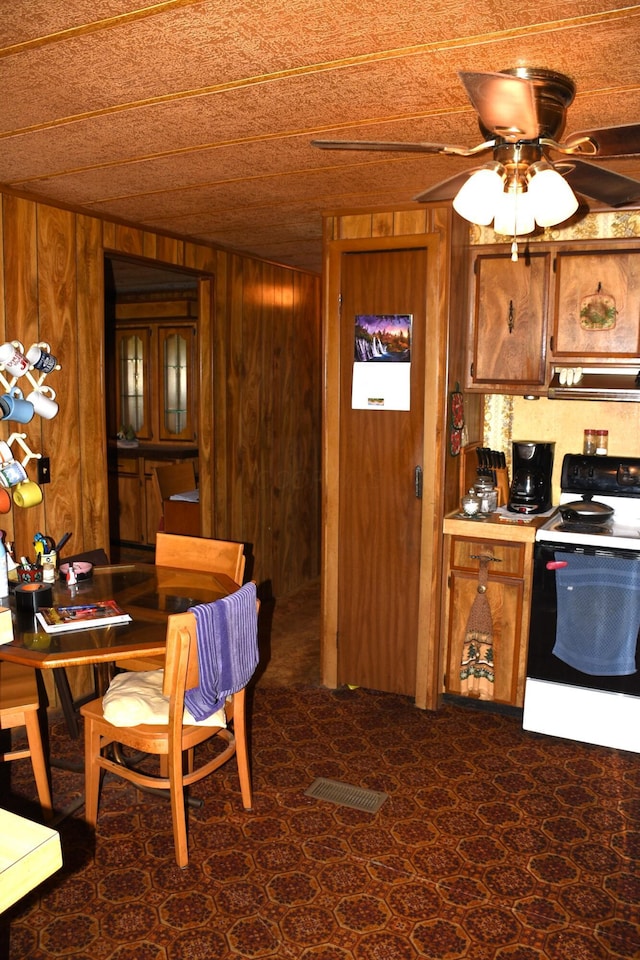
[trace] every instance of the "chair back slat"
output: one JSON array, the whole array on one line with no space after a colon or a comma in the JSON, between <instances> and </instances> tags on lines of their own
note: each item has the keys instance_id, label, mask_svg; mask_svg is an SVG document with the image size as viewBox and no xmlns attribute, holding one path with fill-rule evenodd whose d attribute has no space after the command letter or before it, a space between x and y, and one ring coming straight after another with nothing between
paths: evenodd
<instances>
[{"instance_id":1,"label":"chair back slat","mask_svg":"<svg viewBox=\"0 0 640 960\"><path fill-rule=\"evenodd\" d=\"M226 574L238 584L242 584L245 566L244 547L243 543L199 537L194 537L158 532L156 539L156 550L155 561L157 566L168 566L181 569L198 570Z\"/></svg>"},{"instance_id":2,"label":"chair back slat","mask_svg":"<svg viewBox=\"0 0 640 960\"><path fill-rule=\"evenodd\" d=\"M152 467L153 484L160 504L165 500L176 494L187 492L196 489L196 479L194 462L191 458L177 463Z\"/></svg>"}]
</instances>

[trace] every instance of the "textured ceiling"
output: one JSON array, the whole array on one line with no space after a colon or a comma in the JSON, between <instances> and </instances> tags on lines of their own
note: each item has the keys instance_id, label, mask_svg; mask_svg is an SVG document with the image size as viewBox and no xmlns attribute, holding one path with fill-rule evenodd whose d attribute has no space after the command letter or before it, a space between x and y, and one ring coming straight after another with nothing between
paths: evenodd
<instances>
[{"instance_id":1,"label":"textured ceiling","mask_svg":"<svg viewBox=\"0 0 640 960\"><path fill-rule=\"evenodd\" d=\"M33 196L194 239L209 241L283 263L320 271L322 212L405 203L431 185L477 164L478 160L432 155L326 152L310 147L311 138L417 140L472 145L481 141L476 117L457 75L457 71L497 71L522 64L568 73L578 85L565 132L640 122L640 5L613 0L537 0L533 4L453 0L169 0L22 0L4 4L0 24L0 183ZM603 161L609 168L640 178L640 158Z\"/></svg>"}]
</instances>

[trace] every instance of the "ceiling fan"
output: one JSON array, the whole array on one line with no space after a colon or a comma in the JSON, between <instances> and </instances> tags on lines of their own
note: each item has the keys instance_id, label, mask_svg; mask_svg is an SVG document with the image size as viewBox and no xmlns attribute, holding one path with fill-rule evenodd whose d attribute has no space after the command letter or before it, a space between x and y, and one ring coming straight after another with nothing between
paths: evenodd
<instances>
[{"instance_id":1,"label":"ceiling fan","mask_svg":"<svg viewBox=\"0 0 640 960\"><path fill-rule=\"evenodd\" d=\"M370 141L313 140L312 145L324 149L366 150L442 154L471 157L492 151L492 162L455 175L412 198L421 202L454 199L454 208L473 223L489 224L495 217L494 230L514 236L531 232L536 226L549 226L567 219L577 209L578 203L573 191L612 207L620 207L640 201L640 182L590 161L640 155L640 123L573 133L561 142L566 122L566 113L575 96L575 83L568 77L548 69L519 67L496 73L463 72L458 73L477 115L484 142L472 147L423 142L413 143ZM552 159L555 153L567 159Z\"/></svg>"}]
</instances>

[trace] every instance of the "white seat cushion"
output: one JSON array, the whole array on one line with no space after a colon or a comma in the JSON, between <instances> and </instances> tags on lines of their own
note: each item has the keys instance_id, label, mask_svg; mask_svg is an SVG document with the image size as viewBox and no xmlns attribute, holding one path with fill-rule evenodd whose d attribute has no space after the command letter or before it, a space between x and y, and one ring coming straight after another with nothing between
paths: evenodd
<instances>
[{"instance_id":1,"label":"white seat cushion","mask_svg":"<svg viewBox=\"0 0 640 960\"><path fill-rule=\"evenodd\" d=\"M151 671L134 671L117 674L111 682L103 698L103 707L104 717L115 726L136 726L142 724L168 724L169 700L162 692L163 678L163 669ZM226 727L226 718L223 706L218 711L202 721L196 721L187 709L184 710L183 723L189 725Z\"/></svg>"}]
</instances>

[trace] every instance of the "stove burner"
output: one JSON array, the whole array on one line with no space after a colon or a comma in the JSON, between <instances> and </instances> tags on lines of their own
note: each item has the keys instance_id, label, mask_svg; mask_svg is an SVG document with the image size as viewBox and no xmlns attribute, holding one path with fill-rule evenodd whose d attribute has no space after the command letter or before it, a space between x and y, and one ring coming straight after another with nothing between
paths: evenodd
<instances>
[{"instance_id":1,"label":"stove burner","mask_svg":"<svg viewBox=\"0 0 640 960\"><path fill-rule=\"evenodd\" d=\"M566 532L592 535L590 534L612 535L612 523L594 523L586 521L563 521L556 526L555 529Z\"/></svg>"}]
</instances>

